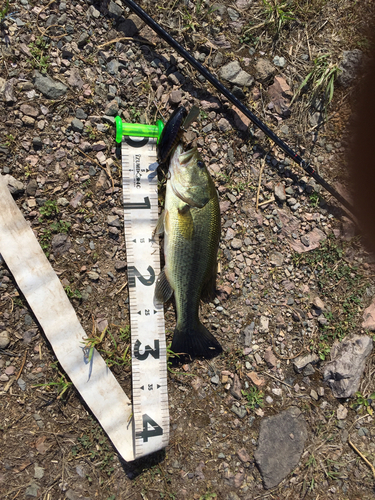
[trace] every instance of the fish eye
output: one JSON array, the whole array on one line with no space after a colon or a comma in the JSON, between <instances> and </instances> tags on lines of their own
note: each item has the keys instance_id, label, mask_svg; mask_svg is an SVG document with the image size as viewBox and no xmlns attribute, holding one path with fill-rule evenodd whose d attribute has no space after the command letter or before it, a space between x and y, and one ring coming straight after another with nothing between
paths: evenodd
<instances>
[{"instance_id":1,"label":"fish eye","mask_svg":"<svg viewBox=\"0 0 375 500\"><path fill-rule=\"evenodd\" d=\"M199 160L198 159L197 166L202 169L204 166L204 165L203 161Z\"/></svg>"}]
</instances>

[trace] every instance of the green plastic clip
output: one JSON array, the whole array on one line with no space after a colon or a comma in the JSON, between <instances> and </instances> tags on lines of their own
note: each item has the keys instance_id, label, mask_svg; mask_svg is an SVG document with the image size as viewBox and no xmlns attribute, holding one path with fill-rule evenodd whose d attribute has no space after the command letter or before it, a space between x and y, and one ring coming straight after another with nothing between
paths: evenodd
<instances>
[{"instance_id":1,"label":"green plastic clip","mask_svg":"<svg viewBox=\"0 0 375 500\"><path fill-rule=\"evenodd\" d=\"M164 125L161 120L157 120L155 125L140 124L123 122L120 116L115 116L116 130L116 142L121 144L123 135L138 137L152 137L157 138L157 142L158 144Z\"/></svg>"}]
</instances>

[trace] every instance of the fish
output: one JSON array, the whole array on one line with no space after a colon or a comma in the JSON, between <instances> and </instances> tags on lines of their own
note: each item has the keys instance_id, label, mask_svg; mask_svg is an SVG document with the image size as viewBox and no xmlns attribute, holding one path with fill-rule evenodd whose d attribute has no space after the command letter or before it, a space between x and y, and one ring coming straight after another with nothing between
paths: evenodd
<instances>
[{"instance_id":1,"label":"fish","mask_svg":"<svg viewBox=\"0 0 375 500\"><path fill-rule=\"evenodd\" d=\"M221 353L222 348L219 342L199 320L199 310L200 300L214 297L217 269L217 256L220 234L220 212L218 195L213 181L196 148L184 152L181 142L176 147L171 157L166 188L165 209L159 219L156 231L159 235L164 231L164 247L165 265L156 282L154 297L154 306L159 309L174 294L177 318L171 348L173 353L211 358Z\"/></svg>"}]
</instances>

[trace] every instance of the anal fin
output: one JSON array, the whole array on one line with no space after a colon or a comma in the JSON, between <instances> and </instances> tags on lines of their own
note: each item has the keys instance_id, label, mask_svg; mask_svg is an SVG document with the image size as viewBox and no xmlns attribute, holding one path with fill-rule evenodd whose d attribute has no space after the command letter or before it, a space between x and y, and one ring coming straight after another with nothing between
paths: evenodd
<instances>
[{"instance_id":1,"label":"anal fin","mask_svg":"<svg viewBox=\"0 0 375 500\"><path fill-rule=\"evenodd\" d=\"M154 304L155 308L161 308L163 303L169 300L173 294L173 290L170 285L165 273L165 269L163 269L157 279L155 288L154 297Z\"/></svg>"}]
</instances>

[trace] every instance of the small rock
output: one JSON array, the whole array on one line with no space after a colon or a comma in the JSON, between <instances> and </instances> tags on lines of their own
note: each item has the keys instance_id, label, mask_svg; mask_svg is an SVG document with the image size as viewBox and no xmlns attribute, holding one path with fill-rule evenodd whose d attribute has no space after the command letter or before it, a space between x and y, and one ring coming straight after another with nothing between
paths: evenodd
<instances>
[{"instance_id":1,"label":"small rock","mask_svg":"<svg viewBox=\"0 0 375 500\"><path fill-rule=\"evenodd\" d=\"M314 374L315 372L315 370L311 364L312 363L308 363L304 369L303 371L303 375L305 376L309 376Z\"/></svg>"},{"instance_id":2,"label":"small rock","mask_svg":"<svg viewBox=\"0 0 375 500\"><path fill-rule=\"evenodd\" d=\"M105 115L110 116L117 116L119 111L119 105L117 101L118 100L112 100L106 105L105 110Z\"/></svg>"},{"instance_id":3,"label":"small rock","mask_svg":"<svg viewBox=\"0 0 375 500\"><path fill-rule=\"evenodd\" d=\"M78 192L75 196L70 202L70 204L73 208L77 208L84 196L84 194L80 192Z\"/></svg>"},{"instance_id":4,"label":"small rock","mask_svg":"<svg viewBox=\"0 0 375 500\"><path fill-rule=\"evenodd\" d=\"M255 325L255 324L253 321L251 324L246 326L244 330L244 343L245 347L247 347L251 346Z\"/></svg>"},{"instance_id":5,"label":"small rock","mask_svg":"<svg viewBox=\"0 0 375 500\"><path fill-rule=\"evenodd\" d=\"M286 63L286 61L284 57L275 56L273 60L273 64L276 66L280 67L284 67Z\"/></svg>"},{"instance_id":6,"label":"small rock","mask_svg":"<svg viewBox=\"0 0 375 500\"><path fill-rule=\"evenodd\" d=\"M234 405L231 407L231 411L237 415L240 419L243 419L247 414L246 408L245 408L242 406L236 407L238 406Z\"/></svg>"},{"instance_id":7,"label":"small rock","mask_svg":"<svg viewBox=\"0 0 375 500\"><path fill-rule=\"evenodd\" d=\"M315 364L319 361L319 357L315 354L312 353L307 355L301 356L298 357L293 360L293 365L296 372L299 373L309 364Z\"/></svg>"},{"instance_id":8,"label":"small rock","mask_svg":"<svg viewBox=\"0 0 375 500\"><path fill-rule=\"evenodd\" d=\"M40 489L39 485L32 483L26 488L25 495L27 497L36 497L39 495Z\"/></svg>"},{"instance_id":9,"label":"small rock","mask_svg":"<svg viewBox=\"0 0 375 500\"><path fill-rule=\"evenodd\" d=\"M31 179L28 184L26 188L26 193L29 197L30 196L34 197L38 188L38 185L36 180L35 179Z\"/></svg>"},{"instance_id":10,"label":"small rock","mask_svg":"<svg viewBox=\"0 0 375 500\"><path fill-rule=\"evenodd\" d=\"M35 122L35 119L29 116L25 115L22 118L22 122L27 126L34 126Z\"/></svg>"},{"instance_id":11,"label":"small rock","mask_svg":"<svg viewBox=\"0 0 375 500\"><path fill-rule=\"evenodd\" d=\"M81 108L77 108L75 117L81 120L86 120L88 116L86 112Z\"/></svg>"},{"instance_id":12,"label":"small rock","mask_svg":"<svg viewBox=\"0 0 375 500\"><path fill-rule=\"evenodd\" d=\"M326 236L324 232L317 228L314 228L311 232L306 235L309 239L309 245L307 248L301 241L293 240L288 241L290 245L297 253L303 253L314 249L319 247L321 241L325 240Z\"/></svg>"},{"instance_id":13,"label":"small rock","mask_svg":"<svg viewBox=\"0 0 375 500\"><path fill-rule=\"evenodd\" d=\"M121 228L122 226L122 224L119 218L120 217L116 215L114 216L111 215L107 216L107 221L108 225L112 227Z\"/></svg>"},{"instance_id":14,"label":"small rock","mask_svg":"<svg viewBox=\"0 0 375 500\"><path fill-rule=\"evenodd\" d=\"M281 267L283 264L284 259L284 255L280 252L276 251L274 251L270 254L269 258L269 262L273 265L277 267Z\"/></svg>"},{"instance_id":15,"label":"small rock","mask_svg":"<svg viewBox=\"0 0 375 500\"><path fill-rule=\"evenodd\" d=\"M17 381L17 383L21 390L24 391L26 390L26 382L21 378L20 377Z\"/></svg>"},{"instance_id":16,"label":"small rock","mask_svg":"<svg viewBox=\"0 0 375 500\"><path fill-rule=\"evenodd\" d=\"M243 463L250 462L251 460L251 458L249 454L245 448L241 448L241 449L237 451L237 454L239 458Z\"/></svg>"},{"instance_id":17,"label":"small rock","mask_svg":"<svg viewBox=\"0 0 375 500\"><path fill-rule=\"evenodd\" d=\"M232 108L235 127L242 131L246 132L251 122L249 118L241 112L238 108L234 107Z\"/></svg>"},{"instance_id":18,"label":"small rock","mask_svg":"<svg viewBox=\"0 0 375 500\"><path fill-rule=\"evenodd\" d=\"M365 330L375 331L375 299L374 297L371 303L363 312L363 317L362 328L367 329Z\"/></svg>"},{"instance_id":19,"label":"small rock","mask_svg":"<svg viewBox=\"0 0 375 500\"><path fill-rule=\"evenodd\" d=\"M71 127L73 131L77 132L82 133L84 128L84 125L80 119L74 118L71 123Z\"/></svg>"},{"instance_id":20,"label":"small rock","mask_svg":"<svg viewBox=\"0 0 375 500\"><path fill-rule=\"evenodd\" d=\"M41 149L43 145L42 139L38 136L34 136L36 137L33 137L33 147L36 149Z\"/></svg>"},{"instance_id":21,"label":"small rock","mask_svg":"<svg viewBox=\"0 0 375 500\"><path fill-rule=\"evenodd\" d=\"M265 385L266 381L264 378L260 377L255 371L247 373L247 375L255 386L257 387L261 387Z\"/></svg>"},{"instance_id":22,"label":"small rock","mask_svg":"<svg viewBox=\"0 0 375 500\"><path fill-rule=\"evenodd\" d=\"M269 330L269 318L265 316L262 315L260 318L259 327L259 333L267 333Z\"/></svg>"},{"instance_id":23,"label":"small rock","mask_svg":"<svg viewBox=\"0 0 375 500\"><path fill-rule=\"evenodd\" d=\"M273 346L269 346L265 351L263 357L265 361L270 368L272 368L276 367L278 362L276 357L273 352L272 347Z\"/></svg>"},{"instance_id":24,"label":"small rock","mask_svg":"<svg viewBox=\"0 0 375 500\"><path fill-rule=\"evenodd\" d=\"M230 491L225 499L226 500L241 500L240 498L235 492L231 491L231 493ZM234 485L235 487L237 485L235 483ZM238 488L240 485L237 486ZM237 480L233 481L236 482L236 481Z\"/></svg>"},{"instance_id":25,"label":"small rock","mask_svg":"<svg viewBox=\"0 0 375 500\"><path fill-rule=\"evenodd\" d=\"M276 199L277 199L281 202L285 202L286 200L285 186L281 183L277 183L275 186L274 191Z\"/></svg>"},{"instance_id":26,"label":"small rock","mask_svg":"<svg viewBox=\"0 0 375 500\"><path fill-rule=\"evenodd\" d=\"M78 89L82 89L84 83L80 75L78 68L74 67L73 67L70 72L70 77L69 75L68 81L69 85L73 87L77 87Z\"/></svg>"},{"instance_id":27,"label":"small rock","mask_svg":"<svg viewBox=\"0 0 375 500\"><path fill-rule=\"evenodd\" d=\"M35 88L41 92L46 98L51 99L56 99L63 95L67 92L67 88L65 85L58 81L53 80L50 76L44 76L37 71L34 72L35 78L34 82Z\"/></svg>"},{"instance_id":28,"label":"small rock","mask_svg":"<svg viewBox=\"0 0 375 500\"><path fill-rule=\"evenodd\" d=\"M173 90L170 95L169 98L169 102L172 104L178 104L181 102L182 98L182 94L181 90Z\"/></svg>"},{"instance_id":29,"label":"small rock","mask_svg":"<svg viewBox=\"0 0 375 500\"><path fill-rule=\"evenodd\" d=\"M51 242L52 251L55 256L59 256L64 254L70 250L71 246L71 241L68 235L66 234L60 233L53 236Z\"/></svg>"},{"instance_id":30,"label":"small rock","mask_svg":"<svg viewBox=\"0 0 375 500\"><path fill-rule=\"evenodd\" d=\"M215 385L218 385L220 383L220 379L218 375L215 375L215 376L211 378L211 383Z\"/></svg>"},{"instance_id":31,"label":"small rock","mask_svg":"<svg viewBox=\"0 0 375 500\"><path fill-rule=\"evenodd\" d=\"M369 431L368 429L364 427L360 427L360 429L358 431L358 435L361 437L367 436L369 435Z\"/></svg>"},{"instance_id":32,"label":"small rock","mask_svg":"<svg viewBox=\"0 0 375 500\"><path fill-rule=\"evenodd\" d=\"M39 479L43 478L44 474L44 468L40 467L36 464L34 466L34 477L35 479Z\"/></svg>"},{"instance_id":33,"label":"small rock","mask_svg":"<svg viewBox=\"0 0 375 500\"><path fill-rule=\"evenodd\" d=\"M90 271L86 273L86 276L93 281L98 281L100 277L98 273L94 271Z\"/></svg>"},{"instance_id":34,"label":"small rock","mask_svg":"<svg viewBox=\"0 0 375 500\"><path fill-rule=\"evenodd\" d=\"M218 122L217 124L220 131L225 133L231 129L231 126L229 122L225 118L221 118Z\"/></svg>"},{"instance_id":35,"label":"small rock","mask_svg":"<svg viewBox=\"0 0 375 500\"><path fill-rule=\"evenodd\" d=\"M15 367L11 365L6 368L4 373L9 376L10 376L14 374L16 369L15 368Z\"/></svg>"},{"instance_id":36,"label":"small rock","mask_svg":"<svg viewBox=\"0 0 375 500\"><path fill-rule=\"evenodd\" d=\"M27 104L22 104L20 107L20 111L24 114L31 117L36 118L39 114L39 110L36 108Z\"/></svg>"},{"instance_id":37,"label":"small rock","mask_svg":"<svg viewBox=\"0 0 375 500\"><path fill-rule=\"evenodd\" d=\"M254 80L251 75L244 71L242 69L238 61L232 61L222 67L219 71L219 76L223 79L228 81L231 83L241 86L241 87L246 86L251 86Z\"/></svg>"},{"instance_id":38,"label":"small rock","mask_svg":"<svg viewBox=\"0 0 375 500\"><path fill-rule=\"evenodd\" d=\"M231 247L234 249L239 249L241 248L243 243L242 242L240 239L236 238L234 238L231 242Z\"/></svg>"},{"instance_id":39,"label":"small rock","mask_svg":"<svg viewBox=\"0 0 375 500\"><path fill-rule=\"evenodd\" d=\"M311 246L310 245L310 240L308 235L305 235L301 236L301 242L307 247Z\"/></svg>"},{"instance_id":40,"label":"small rock","mask_svg":"<svg viewBox=\"0 0 375 500\"><path fill-rule=\"evenodd\" d=\"M8 346L10 342L10 338L9 334L7 330L4 330L0 332L0 349L6 349Z\"/></svg>"},{"instance_id":41,"label":"small rock","mask_svg":"<svg viewBox=\"0 0 375 500\"><path fill-rule=\"evenodd\" d=\"M112 0L109 3L108 8L109 14L113 15L110 17L119 17L121 16L123 12L123 8L121 7L116 3Z\"/></svg>"},{"instance_id":42,"label":"small rock","mask_svg":"<svg viewBox=\"0 0 375 500\"><path fill-rule=\"evenodd\" d=\"M310 395L314 400L318 401L319 397L317 393L313 388L310 393Z\"/></svg>"},{"instance_id":43,"label":"small rock","mask_svg":"<svg viewBox=\"0 0 375 500\"><path fill-rule=\"evenodd\" d=\"M57 199L57 205L65 207L65 206L69 205L69 201L66 198L62 197Z\"/></svg>"},{"instance_id":44,"label":"small rock","mask_svg":"<svg viewBox=\"0 0 375 500\"><path fill-rule=\"evenodd\" d=\"M237 374L235 374L234 377L233 382L233 386L232 386L230 391L233 396L237 399L240 400L242 397L241 388L242 388L240 380Z\"/></svg>"},{"instance_id":45,"label":"small rock","mask_svg":"<svg viewBox=\"0 0 375 500\"><path fill-rule=\"evenodd\" d=\"M281 397L282 395L282 389L278 388L273 388L272 391L272 393L276 395L277 396Z\"/></svg>"},{"instance_id":46,"label":"small rock","mask_svg":"<svg viewBox=\"0 0 375 500\"><path fill-rule=\"evenodd\" d=\"M324 311L325 309L325 305L323 301L317 296L315 296L312 302L312 303L315 307L317 309Z\"/></svg>"},{"instance_id":47,"label":"small rock","mask_svg":"<svg viewBox=\"0 0 375 500\"><path fill-rule=\"evenodd\" d=\"M261 81L263 83L267 82L274 74L275 72L275 68L269 60L263 58L259 58L255 66L257 80Z\"/></svg>"},{"instance_id":48,"label":"small rock","mask_svg":"<svg viewBox=\"0 0 375 500\"><path fill-rule=\"evenodd\" d=\"M17 99L14 92L14 87L15 79L12 78L5 83L3 92L5 100L8 104L12 104L16 102L18 100Z\"/></svg>"},{"instance_id":49,"label":"small rock","mask_svg":"<svg viewBox=\"0 0 375 500\"><path fill-rule=\"evenodd\" d=\"M88 42L90 38L88 33L85 31L83 31L80 35L77 42L78 48L82 49Z\"/></svg>"},{"instance_id":50,"label":"small rock","mask_svg":"<svg viewBox=\"0 0 375 500\"><path fill-rule=\"evenodd\" d=\"M118 273L119 272L126 270L127 266L127 262L125 261L115 261L115 269Z\"/></svg>"},{"instance_id":51,"label":"small rock","mask_svg":"<svg viewBox=\"0 0 375 500\"><path fill-rule=\"evenodd\" d=\"M347 416L348 412L347 408L340 404L337 409L337 419L340 420L345 420Z\"/></svg>"},{"instance_id":52,"label":"small rock","mask_svg":"<svg viewBox=\"0 0 375 500\"><path fill-rule=\"evenodd\" d=\"M9 190L12 195L18 195L23 193L24 192L24 188L23 183L19 181L9 174L6 174L3 178L8 187Z\"/></svg>"}]
</instances>

